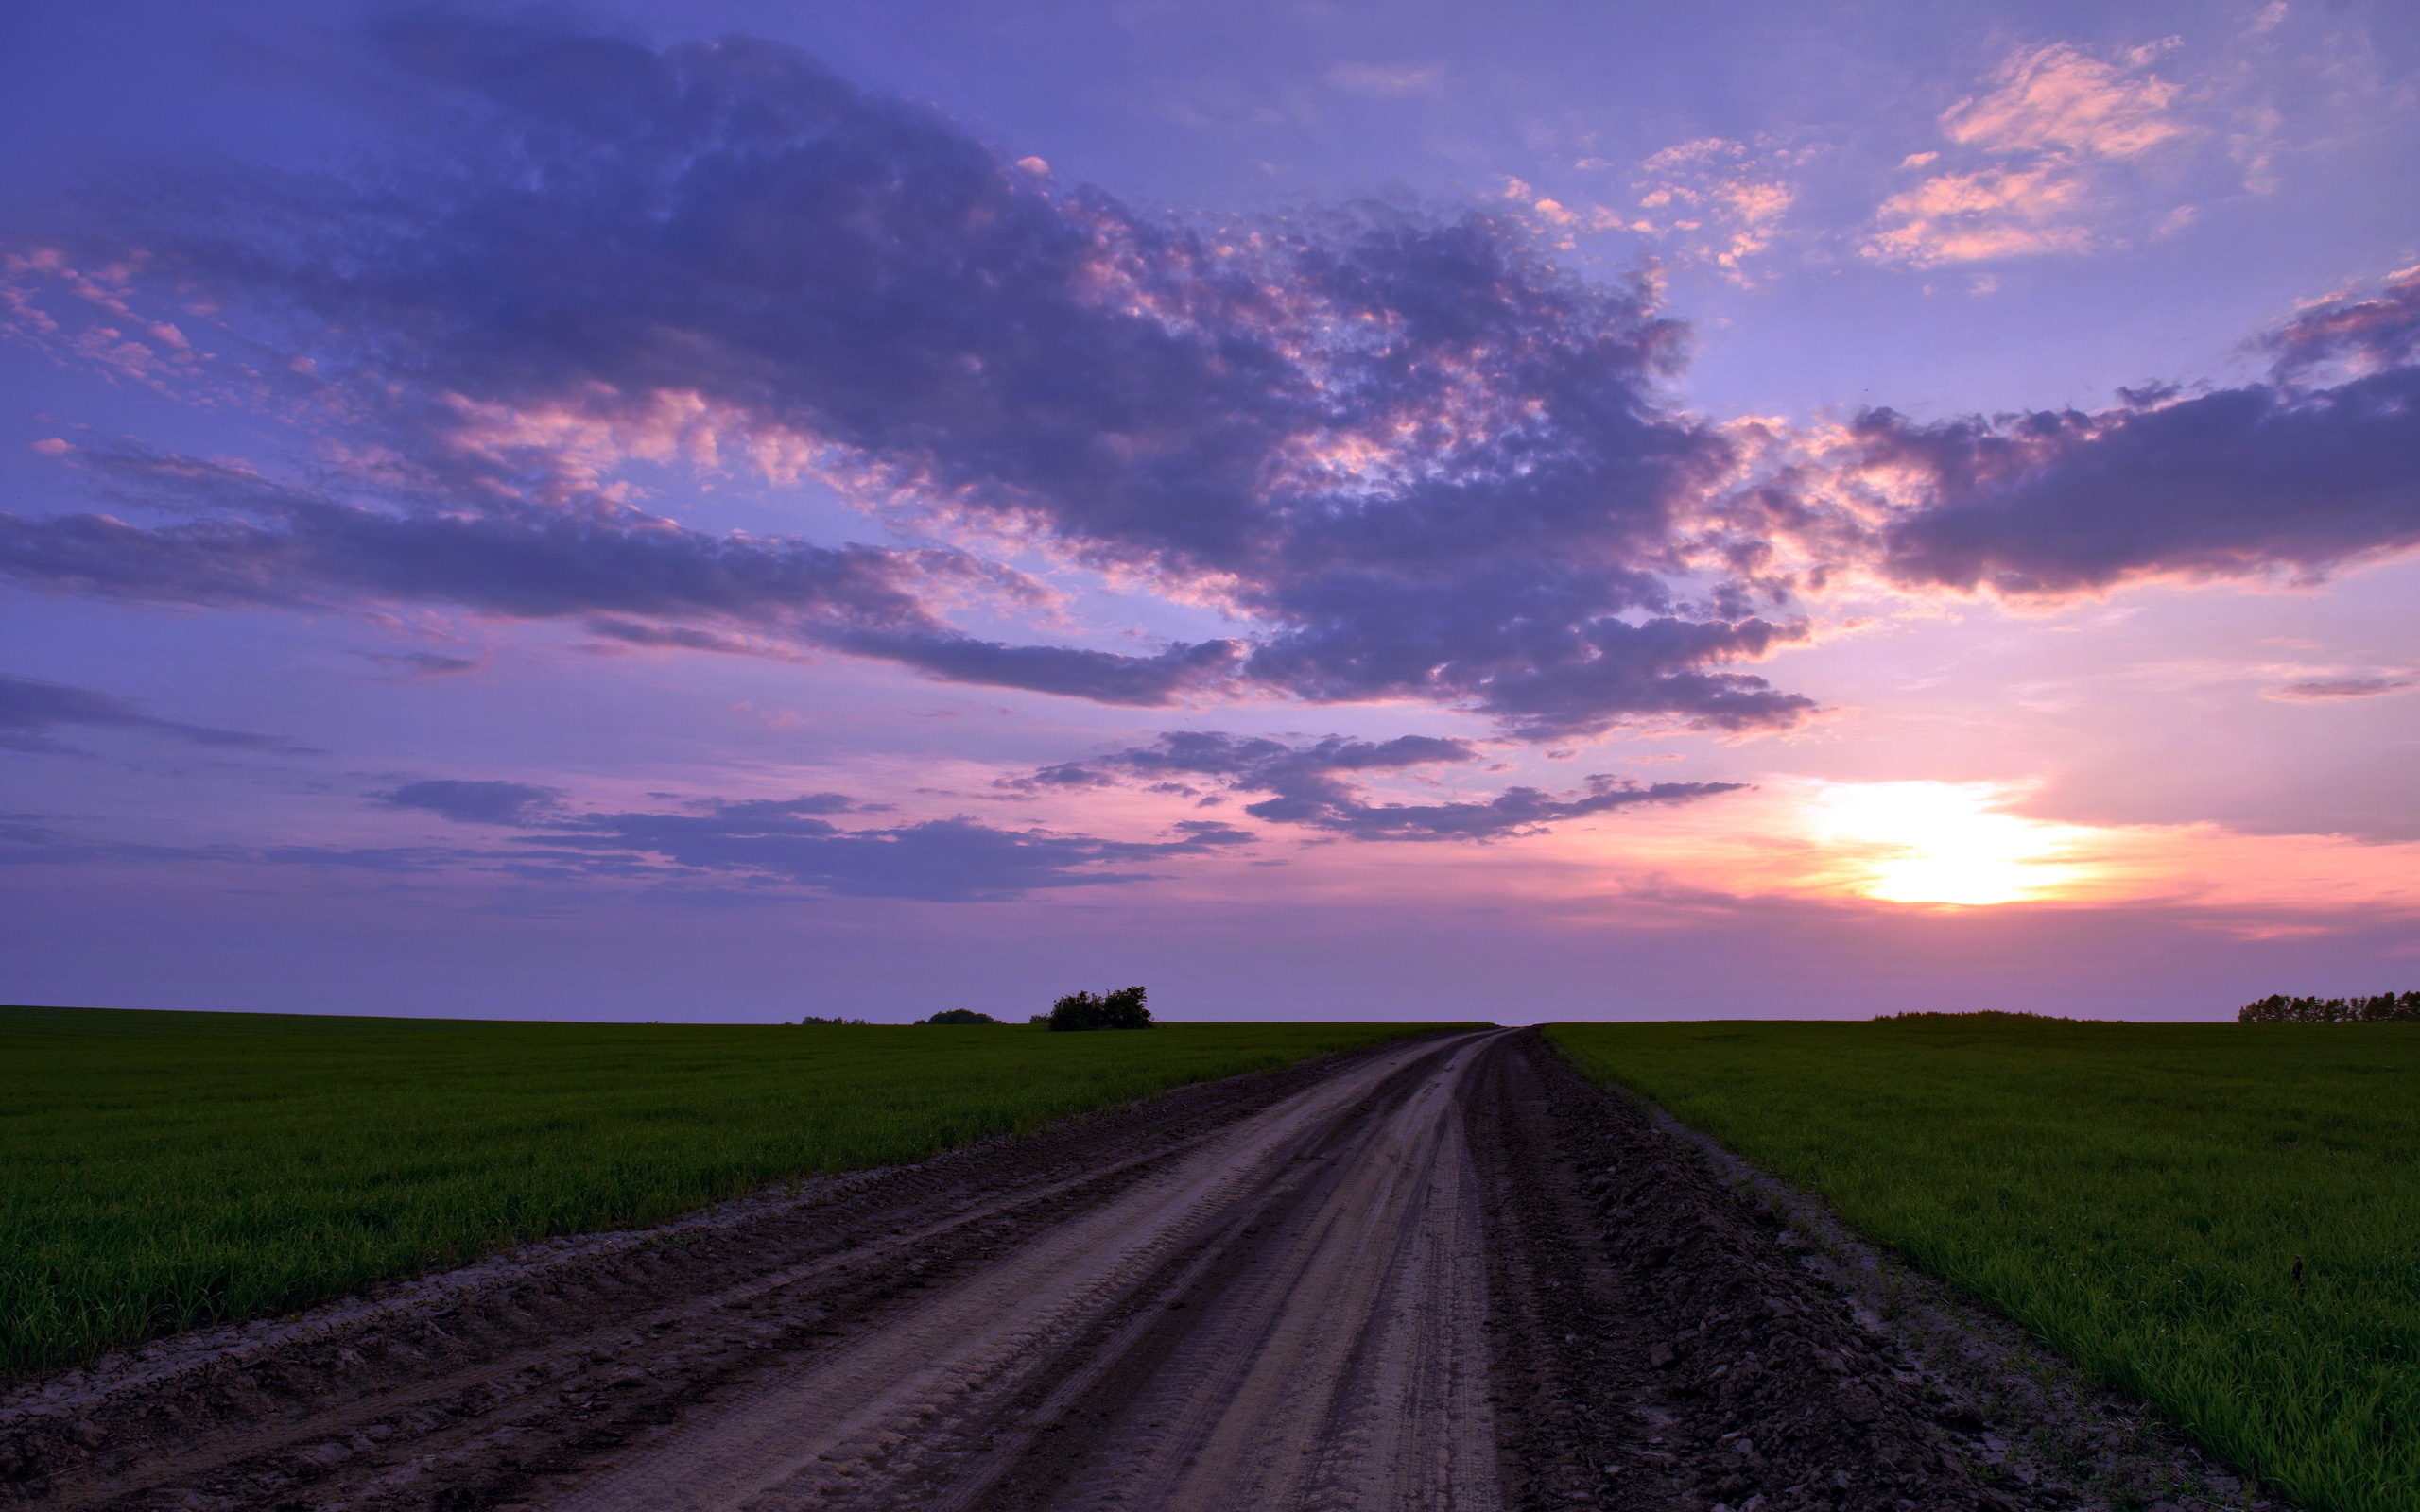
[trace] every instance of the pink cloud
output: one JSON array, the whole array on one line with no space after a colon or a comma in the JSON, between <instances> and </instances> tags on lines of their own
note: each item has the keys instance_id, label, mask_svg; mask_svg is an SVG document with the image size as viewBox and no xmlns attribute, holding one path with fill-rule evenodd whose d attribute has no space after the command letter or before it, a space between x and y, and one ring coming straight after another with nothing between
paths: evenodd
<instances>
[{"instance_id":1,"label":"pink cloud","mask_svg":"<svg viewBox=\"0 0 2420 1512\"><path fill-rule=\"evenodd\" d=\"M2149 71L2169 43L2152 43L2103 61L2064 43L2016 50L1989 77L1987 90L1956 102L1938 118L1954 158L1936 150L1911 154L1901 166L1927 176L1882 202L1862 252L1876 261L1922 267L2026 256L2083 254L2109 242L2107 225L2122 210L2109 169L2186 139L2193 129L2179 116L2180 86Z\"/></svg>"}]
</instances>

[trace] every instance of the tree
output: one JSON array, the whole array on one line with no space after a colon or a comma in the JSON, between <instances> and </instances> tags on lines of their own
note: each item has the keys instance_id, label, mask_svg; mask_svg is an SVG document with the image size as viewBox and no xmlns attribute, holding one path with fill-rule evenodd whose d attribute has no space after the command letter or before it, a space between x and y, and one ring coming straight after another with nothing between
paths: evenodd
<instances>
[{"instance_id":1,"label":"tree","mask_svg":"<svg viewBox=\"0 0 2420 1512\"><path fill-rule=\"evenodd\" d=\"M1146 1001L1147 988L1135 985L1099 996L1082 990L1056 1000L1046 1021L1051 1030L1141 1029L1154 1027Z\"/></svg>"},{"instance_id":2,"label":"tree","mask_svg":"<svg viewBox=\"0 0 2420 1512\"><path fill-rule=\"evenodd\" d=\"M926 1019L915 1021L916 1024L995 1024L1000 1022L987 1013L967 1009L951 1009L936 1013Z\"/></svg>"},{"instance_id":3,"label":"tree","mask_svg":"<svg viewBox=\"0 0 2420 1512\"><path fill-rule=\"evenodd\" d=\"M2398 994L2389 993L2370 997L2326 999L2273 995L2240 1008L2238 1022L2420 1022L2420 991Z\"/></svg>"}]
</instances>

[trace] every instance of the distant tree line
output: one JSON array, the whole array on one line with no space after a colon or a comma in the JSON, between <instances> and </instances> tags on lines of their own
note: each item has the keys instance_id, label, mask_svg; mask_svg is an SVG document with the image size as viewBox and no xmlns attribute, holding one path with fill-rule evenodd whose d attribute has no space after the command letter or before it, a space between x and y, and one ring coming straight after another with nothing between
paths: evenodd
<instances>
[{"instance_id":1,"label":"distant tree line","mask_svg":"<svg viewBox=\"0 0 2420 1512\"><path fill-rule=\"evenodd\" d=\"M2275 994L2241 1007L2238 1015L2238 1022L2420 1022L2420 991L2351 998L2291 997Z\"/></svg>"},{"instance_id":2,"label":"distant tree line","mask_svg":"<svg viewBox=\"0 0 2420 1512\"><path fill-rule=\"evenodd\" d=\"M1048 1013L1032 1015L1030 1023L1052 1030L1144 1029L1155 1027L1147 1002L1147 988L1133 986L1102 994L1080 991L1057 999ZM996 1025L1003 1022L989 1014L970 1008L942 1010L913 1022L915 1025ZM869 1022L861 1018L807 1016L797 1022L805 1026L865 1026Z\"/></svg>"},{"instance_id":3,"label":"distant tree line","mask_svg":"<svg viewBox=\"0 0 2420 1512\"><path fill-rule=\"evenodd\" d=\"M1030 1022L1055 1031L1111 1029L1146 1029L1154 1027L1146 1001L1147 988L1134 985L1101 995L1080 991L1057 999L1048 1014L1034 1015Z\"/></svg>"},{"instance_id":4,"label":"distant tree line","mask_svg":"<svg viewBox=\"0 0 2420 1512\"><path fill-rule=\"evenodd\" d=\"M1876 1015L1871 1022L1933 1022L1984 1024L2031 1022L2089 1022L2098 1021L2077 1021L2059 1016L2021 1011L1981 1010L1949 1012L1930 1010L1912 1010Z\"/></svg>"}]
</instances>

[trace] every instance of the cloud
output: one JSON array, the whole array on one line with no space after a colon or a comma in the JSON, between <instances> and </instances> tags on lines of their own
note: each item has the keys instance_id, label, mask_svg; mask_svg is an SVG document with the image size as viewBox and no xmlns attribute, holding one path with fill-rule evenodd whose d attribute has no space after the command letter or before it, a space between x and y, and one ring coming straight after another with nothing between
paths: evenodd
<instances>
[{"instance_id":1,"label":"cloud","mask_svg":"<svg viewBox=\"0 0 2420 1512\"><path fill-rule=\"evenodd\" d=\"M1582 792L1558 798L1528 786L1516 786L1490 800L1430 804L1372 803L1345 773L1394 773L1424 765L1468 764L1484 753L1465 741L1410 735L1377 743L1333 736L1305 745L1210 731L1164 732L1152 747L1131 748L1084 763L1063 763L1005 784L1031 791L1112 785L1121 776L1162 779L1154 790L1190 794L1193 790L1168 779L1214 778L1231 791L1272 794L1244 810L1258 819L1300 825L1361 840L1477 840L1538 833L1546 824L1643 804L1669 804L1741 789L1738 783L1667 782L1645 786L1601 775L1587 778Z\"/></svg>"},{"instance_id":2,"label":"cloud","mask_svg":"<svg viewBox=\"0 0 2420 1512\"><path fill-rule=\"evenodd\" d=\"M64 752L73 749L45 733L54 727L68 726L130 730L198 745L257 748L291 748L279 738L168 720L146 714L124 700L95 691L37 679L0 676L0 747L30 752Z\"/></svg>"},{"instance_id":3,"label":"cloud","mask_svg":"<svg viewBox=\"0 0 2420 1512\"><path fill-rule=\"evenodd\" d=\"M2321 301L2248 345L2273 359L2271 381L2194 391L2164 387L2122 391L2113 406L1918 422L1887 408L1858 415L1840 438L1732 500L1735 529L1768 541L1774 560L1795 549L1803 578L1869 563L1902 587L2046 597L2096 593L2141 578L2319 580L2339 568L2420 548L2420 279L2407 269L2371 290Z\"/></svg>"},{"instance_id":4,"label":"cloud","mask_svg":"<svg viewBox=\"0 0 2420 1512\"><path fill-rule=\"evenodd\" d=\"M1166 873L1135 868L1219 853L1255 843L1252 832L1217 821L1182 821L1172 840L1127 841L1036 829L1010 830L960 816L866 829L844 829L830 816L888 812L831 792L786 799L700 800L672 811L578 812L567 809L558 789L510 782L436 780L371 796L389 806L428 811L458 822L518 830L495 843L465 846L333 847L302 844L174 846L78 838L38 814L0 815L0 865L36 866L121 862L332 868L404 874L490 873L537 884L573 885L626 883L677 888L804 889L832 895L960 902L1004 901L1061 888L1125 885L1160 879Z\"/></svg>"},{"instance_id":5,"label":"cloud","mask_svg":"<svg viewBox=\"0 0 2420 1512\"><path fill-rule=\"evenodd\" d=\"M2420 350L2420 266L2390 273L2377 293L2367 297L2343 296L2315 302L2255 344L2271 356L2280 381L2303 381L2323 370L2362 376L2411 364Z\"/></svg>"},{"instance_id":6,"label":"cloud","mask_svg":"<svg viewBox=\"0 0 2420 1512\"><path fill-rule=\"evenodd\" d=\"M376 796L389 806L423 809L457 822L499 825L524 825L559 807L564 795L562 789L503 781L430 780L412 783Z\"/></svg>"},{"instance_id":7,"label":"cloud","mask_svg":"<svg viewBox=\"0 0 2420 1512\"><path fill-rule=\"evenodd\" d=\"M1012 832L959 816L883 829L844 831L820 816L832 794L786 802L710 802L690 813L592 813L546 824L544 833L523 837L530 849L524 869L569 873L658 871L658 863L689 871L719 873L767 883L804 885L840 895L953 902L999 901L1063 887L1116 885L1153 880L1155 873L1103 868L1208 853L1253 841L1250 833L1222 824L1182 825L1184 839L1165 842L1129 842L1032 830Z\"/></svg>"},{"instance_id":8,"label":"cloud","mask_svg":"<svg viewBox=\"0 0 2420 1512\"><path fill-rule=\"evenodd\" d=\"M427 652L410 651L395 653L362 652L362 657L382 666L400 669L404 679L417 679L453 675L476 670L485 665L485 659L456 657Z\"/></svg>"},{"instance_id":9,"label":"cloud","mask_svg":"<svg viewBox=\"0 0 2420 1512\"><path fill-rule=\"evenodd\" d=\"M2287 701L2319 701L2374 696L2420 687L2420 674L2391 675L2306 681L2285 685L2266 695L2271 698Z\"/></svg>"},{"instance_id":10,"label":"cloud","mask_svg":"<svg viewBox=\"0 0 2420 1512\"><path fill-rule=\"evenodd\" d=\"M1881 205L1863 253L1878 261L1922 267L2027 256L2080 254L2106 241L2105 222L2120 213L2111 170L2190 134L2176 113L2180 88L2149 71L2169 43L2135 48L2111 62L2062 43L2017 49L1991 75L1986 91L1957 102L1938 118L1948 148L1911 155L1902 166L1923 176Z\"/></svg>"},{"instance_id":11,"label":"cloud","mask_svg":"<svg viewBox=\"0 0 2420 1512\"><path fill-rule=\"evenodd\" d=\"M1621 228L1659 238L1667 256L1683 262L1710 265L1734 283L1752 284L1746 264L1769 249L1797 197L1798 185L1786 175L1805 155L1751 149L1746 144L1723 138L1703 138L1664 148L1641 163L1639 219L1623 225L1621 216L1602 213L1594 218L1597 229Z\"/></svg>"},{"instance_id":12,"label":"cloud","mask_svg":"<svg viewBox=\"0 0 2420 1512\"><path fill-rule=\"evenodd\" d=\"M2172 117L2178 87L2147 72L2150 63L2168 48L2158 43L2130 51L2117 64L2095 59L2066 43L2053 43L2014 52L1994 75L1992 91L1960 101L1940 117L1945 136L1955 144L1998 152L2044 152L2109 159L2135 157L2179 137L2186 129Z\"/></svg>"},{"instance_id":13,"label":"cloud","mask_svg":"<svg viewBox=\"0 0 2420 1512\"><path fill-rule=\"evenodd\" d=\"M1194 685L1216 679L1236 658L1231 642L1180 644L1149 658L1071 648L1007 646L960 635L928 610L921 594L942 585L988 580L994 570L955 551L817 546L795 539L709 535L609 502L578 510L506 502L469 511L421 505L397 510L352 503L220 463L119 444L77 449L74 459L115 495L138 505L209 508L208 517L146 528L98 513L30 518L0 513L0 575L41 588L128 600L230 607L332 605L354 600L452 603L507 618L584 617L595 632L633 644L765 654L768 647L742 635L623 617L701 618L760 627L786 641L898 662L941 679L1068 694L1112 703L1164 704Z\"/></svg>"},{"instance_id":14,"label":"cloud","mask_svg":"<svg viewBox=\"0 0 2420 1512\"><path fill-rule=\"evenodd\" d=\"M2255 385L2191 395L2148 392L2101 412L2063 411L1921 424L1886 410L1862 415L1853 428L1860 469L1910 500L1877 532L1883 570L1902 584L2046 596L2096 592L2139 577L2315 579L2340 565L2420 547L2420 367L2402 365L2326 389Z\"/></svg>"},{"instance_id":15,"label":"cloud","mask_svg":"<svg viewBox=\"0 0 2420 1512\"><path fill-rule=\"evenodd\" d=\"M1738 460L1726 438L1660 398L1685 336L1644 289L1584 284L1544 260L1518 224L1361 209L1219 225L1157 219L1005 162L928 108L861 94L795 50L744 38L656 50L619 37L417 10L377 29L381 56L428 101L426 138L359 177L184 176L91 199L93 224L12 266L26 338L69 351L74 318L115 322L151 287L211 303L279 360L198 369L226 394L292 391L342 421L321 487L230 480L187 458L150 458L156 507L186 512L164 525L86 515L6 521L0 554L17 576L65 591L227 605L411 597L514 615L608 615L660 634L757 635L906 663L934 676L1144 705L1194 696L1276 694L1314 702L1407 698L1478 712L1541 738L1640 721L1737 730L1789 727L1815 706L1739 668L1805 634L1743 584L1692 558L1689 512ZM625 467L634 459L786 481L816 475L924 531L973 541L1009 541L1230 614L1238 635L1135 657L960 635L931 606L955 592L1015 592L977 557L697 533L639 510Z\"/></svg>"}]
</instances>

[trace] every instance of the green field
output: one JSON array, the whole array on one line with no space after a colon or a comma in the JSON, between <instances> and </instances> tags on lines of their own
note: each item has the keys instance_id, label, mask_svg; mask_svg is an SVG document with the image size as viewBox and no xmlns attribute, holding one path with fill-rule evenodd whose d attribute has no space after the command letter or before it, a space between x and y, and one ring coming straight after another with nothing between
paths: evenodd
<instances>
[{"instance_id":1,"label":"green field","mask_svg":"<svg viewBox=\"0 0 2420 1512\"><path fill-rule=\"evenodd\" d=\"M1560 1025L1548 1031L1586 1071L1640 1091L1766 1169L1827 1196L1848 1220L1929 1271L1989 1301L2072 1360L2152 1402L2217 1450L2316 1510L2409 1512L2420 1503L2420 1024L2164 1025L1939 1019L1866 1023L1728 1022Z\"/></svg>"},{"instance_id":2,"label":"green field","mask_svg":"<svg viewBox=\"0 0 2420 1512\"><path fill-rule=\"evenodd\" d=\"M0 1007L0 1372L15 1375L81 1360L108 1348L194 1326L272 1314L539 1237L652 1223L787 1177L890 1163L1168 1089L1435 1027L1431 1025L1259 1023L1168 1024L1147 1033L1059 1034L1011 1027L734 1027L519 1023Z\"/></svg>"}]
</instances>

